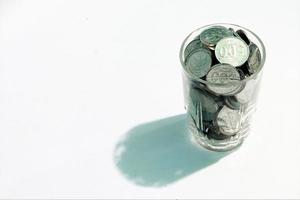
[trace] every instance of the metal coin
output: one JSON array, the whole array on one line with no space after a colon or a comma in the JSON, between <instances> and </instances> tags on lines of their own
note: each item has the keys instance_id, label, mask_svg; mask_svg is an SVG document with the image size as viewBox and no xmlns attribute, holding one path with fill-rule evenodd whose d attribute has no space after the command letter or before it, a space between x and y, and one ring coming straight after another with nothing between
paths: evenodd
<instances>
[{"instance_id":1,"label":"metal coin","mask_svg":"<svg viewBox=\"0 0 300 200\"><path fill-rule=\"evenodd\" d=\"M196 118L195 122L196 121L210 121L214 120L219 109L219 107L213 96L206 92L202 90L191 88L190 91L190 101L189 111L194 118Z\"/></svg>"},{"instance_id":2,"label":"metal coin","mask_svg":"<svg viewBox=\"0 0 300 200\"><path fill-rule=\"evenodd\" d=\"M237 93L241 90L243 85L241 84L240 79L240 75L236 68L228 64L217 64L211 68L206 77L207 82L209 82L207 85L208 89L217 94L228 96L233 95Z\"/></svg>"},{"instance_id":3,"label":"metal coin","mask_svg":"<svg viewBox=\"0 0 300 200\"><path fill-rule=\"evenodd\" d=\"M247 45L251 44L250 43L250 41L246 34L243 30L240 29L235 32L239 35L240 38L244 40Z\"/></svg>"},{"instance_id":4,"label":"metal coin","mask_svg":"<svg viewBox=\"0 0 300 200\"><path fill-rule=\"evenodd\" d=\"M211 57L211 53L210 51L206 49L201 48L193 52L187 57L185 65L186 70L189 75L193 78L200 78L205 76L208 72L211 66L212 61Z\"/></svg>"},{"instance_id":5,"label":"metal coin","mask_svg":"<svg viewBox=\"0 0 300 200\"><path fill-rule=\"evenodd\" d=\"M240 130L241 124L241 114L239 110L233 110L226 106L224 106L220 111L217 116L216 122L219 128L220 132L224 134L225 135L231 136L236 134Z\"/></svg>"},{"instance_id":6,"label":"metal coin","mask_svg":"<svg viewBox=\"0 0 300 200\"><path fill-rule=\"evenodd\" d=\"M201 48L205 48L204 46L199 39L198 39L191 41L186 47L184 51L184 58L186 59L189 54L196 50Z\"/></svg>"},{"instance_id":7,"label":"metal coin","mask_svg":"<svg viewBox=\"0 0 300 200\"><path fill-rule=\"evenodd\" d=\"M259 68L261 64L261 56L259 48L253 43L252 43L249 45L250 53L247 63L248 71L252 74L253 74L258 71Z\"/></svg>"},{"instance_id":8,"label":"metal coin","mask_svg":"<svg viewBox=\"0 0 300 200\"><path fill-rule=\"evenodd\" d=\"M215 49L215 53L216 57L220 63L226 63L236 67L236 66L240 66L247 61L247 60L249 56L249 48L247 44L242 40L236 37L228 37L221 39L217 44Z\"/></svg>"},{"instance_id":9,"label":"metal coin","mask_svg":"<svg viewBox=\"0 0 300 200\"><path fill-rule=\"evenodd\" d=\"M200 35L200 39L202 43L210 47L214 47L221 39L225 37L232 36L232 32L225 27L221 26L213 26L203 31Z\"/></svg>"}]
</instances>

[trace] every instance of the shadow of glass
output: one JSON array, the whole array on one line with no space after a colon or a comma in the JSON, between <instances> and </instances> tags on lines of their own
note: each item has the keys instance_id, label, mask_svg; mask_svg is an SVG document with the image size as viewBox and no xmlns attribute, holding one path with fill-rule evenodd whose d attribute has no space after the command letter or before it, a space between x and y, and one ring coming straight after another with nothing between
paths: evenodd
<instances>
[{"instance_id":1,"label":"shadow of glass","mask_svg":"<svg viewBox=\"0 0 300 200\"><path fill-rule=\"evenodd\" d=\"M139 125L130 130L120 142L116 146L114 154L114 158L116 165L123 174L137 185L155 187L160 187L165 186L206 167L216 162L223 157L229 154L231 152L214 152L200 148L194 144L192 142L186 126L186 115L183 114Z\"/></svg>"}]
</instances>

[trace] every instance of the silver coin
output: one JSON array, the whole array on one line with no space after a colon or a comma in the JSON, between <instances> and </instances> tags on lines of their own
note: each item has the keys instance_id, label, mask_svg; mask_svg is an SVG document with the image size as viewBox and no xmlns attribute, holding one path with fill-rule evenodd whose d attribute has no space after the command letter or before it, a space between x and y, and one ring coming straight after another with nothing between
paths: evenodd
<instances>
[{"instance_id":1,"label":"silver coin","mask_svg":"<svg viewBox=\"0 0 300 200\"><path fill-rule=\"evenodd\" d=\"M208 72L211 66L212 61L211 57L211 53L210 51L206 49L201 48L194 51L186 58L185 68L187 73L193 78L200 78L205 76Z\"/></svg>"},{"instance_id":2,"label":"silver coin","mask_svg":"<svg viewBox=\"0 0 300 200\"><path fill-rule=\"evenodd\" d=\"M247 82L245 86L240 92L235 95L235 96L240 103L244 104L250 101L251 101L252 98L255 90L256 81L253 79L252 79L248 81Z\"/></svg>"},{"instance_id":3,"label":"silver coin","mask_svg":"<svg viewBox=\"0 0 300 200\"><path fill-rule=\"evenodd\" d=\"M233 110L226 106L224 106L220 111L217 116L216 122L218 126L221 133L228 136L235 135L240 130L241 124L241 114L239 110Z\"/></svg>"},{"instance_id":4,"label":"silver coin","mask_svg":"<svg viewBox=\"0 0 300 200\"><path fill-rule=\"evenodd\" d=\"M200 35L200 39L202 43L210 47L214 47L221 39L225 37L232 36L232 32L225 27L221 26L213 26L203 31Z\"/></svg>"},{"instance_id":5,"label":"silver coin","mask_svg":"<svg viewBox=\"0 0 300 200\"><path fill-rule=\"evenodd\" d=\"M236 37L228 37L221 39L217 44L215 50L215 55L217 59L220 63L226 63L236 67L241 65L246 62L249 56L249 48L248 46L243 40Z\"/></svg>"},{"instance_id":6,"label":"silver coin","mask_svg":"<svg viewBox=\"0 0 300 200\"><path fill-rule=\"evenodd\" d=\"M236 68L228 64L217 64L211 68L206 77L207 82L209 82L207 85L208 89L217 94L228 96L233 95L237 93L241 90L243 86L239 80L240 80L240 75Z\"/></svg>"},{"instance_id":7,"label":"silver coin","mask_svg":"<svg viewBox=\"0 0 300 200\"><path fill-rule=\"evenodd\" d=\"M186 46L186 47L184 51L184 57L185 59L194 51L201 48L205 48L205 47L199 39L197 39L192 41Z\"/></svg>"},{"instance_id":8,"label":"silver coin","mask_svg":"<svg viewBox=\"0 0 300 200\"><path fill-rule=\"evenodd\" d=\"M249 46L250 51L249 55L250 54L248 59L247 62L248 71L252 74L253 74L258 71L259 68L261 64L261 56L259 48L253 43L252 42Z\"/></svg>"}]
</instances>

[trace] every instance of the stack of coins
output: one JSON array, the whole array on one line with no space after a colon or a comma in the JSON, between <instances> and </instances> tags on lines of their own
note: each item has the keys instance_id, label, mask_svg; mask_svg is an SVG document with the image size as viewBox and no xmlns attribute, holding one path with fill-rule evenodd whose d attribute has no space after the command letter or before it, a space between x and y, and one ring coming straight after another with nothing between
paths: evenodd
<instances>
[{"instance_id":1,"label":"stack of coins","mask_svg":"<svg viewBox=\"0 0 300 200\"><path fill-rule=\"evenodd\" d=\"M189 78L190 76L187 109L188 113L199 133L204 134L208 139L221 140L229 139L237 134L241 131L243 114L243 110L247 104L251 100L254 86L251 81L242 81L256 73L261 66L261 53L257 45L251 41L243 30L235 30L231 28L227 28L222 26L214 26L206 29L185 47L184 52L184 68Z\"/></svg>"}]
</instances>

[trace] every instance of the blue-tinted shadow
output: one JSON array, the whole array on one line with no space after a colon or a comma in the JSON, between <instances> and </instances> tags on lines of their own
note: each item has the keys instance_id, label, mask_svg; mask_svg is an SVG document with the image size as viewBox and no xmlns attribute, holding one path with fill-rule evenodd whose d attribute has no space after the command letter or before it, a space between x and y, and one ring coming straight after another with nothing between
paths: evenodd
<instances>
[{"instance_id":1,"label":"blue-tinted shadow","mask_svg":"<svg viewBox=\"0 0 300 200\"><path fill-rule=\"evenodd\" d=\"M203 149L195 145L191 142L189 134L186 127L186 115L178 115L176 116L167 118L139 125L130 130L120 142L116 146L114 154L114 159L116 164L119 169L128 179L136 184L144 186L159 187L164 186L179 180L216 162L223 157L229 154L229 152L214 152Z\"/></svg>"}]
</instances>

